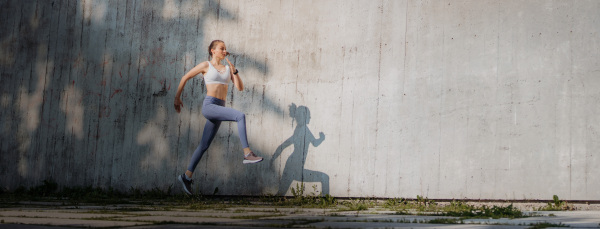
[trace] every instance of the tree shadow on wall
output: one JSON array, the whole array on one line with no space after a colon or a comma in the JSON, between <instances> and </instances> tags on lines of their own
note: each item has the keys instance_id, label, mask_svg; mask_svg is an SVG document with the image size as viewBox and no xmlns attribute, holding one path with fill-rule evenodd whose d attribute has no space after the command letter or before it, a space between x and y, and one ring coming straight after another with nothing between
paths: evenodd
<instances>
[{"instance_id":1,"label":"tree shadow on wall","mask_svg":"<svg viewBox=\"0 0 600 229\"><path fill-rule=\"evenodd\" d=\"M286 140L278 147L270 161L273 165L274 160L282 154L283 150L291 145L294 145L294 150L288 158L285 164L285 167L281 176L277 195L284 196L290 188L293 181L306 182L320 182L322 186L321 193L324 195L329 193L329 176L322 172L305 169L305 165L308 151L308 147L311 143L314 147L318 147L325 139L325 136L323 132L319 132L319 137L317 140L307 126L311 119L310 110L305 106L301 106L297 107L293 102L289 107L290 115L297 123L294 134Z\"/></svg>"},{"instance_id":2,"label":"tree shadow on wall","mask_svg":"<svg viewBox=\"0 0 600 229\"><path fill-rule=\"evenodd\" d=\"M193 117L201 112L197 110L175 119L172 101L181 75L201 61L208 59L203 41L214 29L209 25L226 26L239 20L237 12L230 10L218 0L193 1L73 1L9 0L0 2L0 50L0 97L5 101L14 101L14 106L3 102L0 117L3 127L0 131L0 154L2 158L0 168L3 188L11 190L21 185L35 185L46 179L54 179L58 184L107 187L125 190L131 187L168 189L174 175L181 172L189 159L188 152L193 151L199 139L190 134L202 128ZM245 54L234 58L242 69L252 69L267 75L268 67L263 58ZM192 102L185 107L195 107L202 102L205 91L199 79L184 92ZM142 179L132 179L140 174L151 174Z\"/></svg>"}]
</instances>

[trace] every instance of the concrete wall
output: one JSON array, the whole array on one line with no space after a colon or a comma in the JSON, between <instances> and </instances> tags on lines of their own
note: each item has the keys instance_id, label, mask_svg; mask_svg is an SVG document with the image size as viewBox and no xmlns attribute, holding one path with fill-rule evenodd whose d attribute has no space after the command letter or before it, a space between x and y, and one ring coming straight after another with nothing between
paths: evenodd
<instances>
[{"instance_id":1,"label":"concrete wall","mask_svg":"<svg viewBox=\"0 0 600 229\"><path fill-rule=\"evenodd\" d=\"M600 1L465 1L159 1L83 0L79 1L11 0L0 2L1 127L0 184L5 190L38 185L47 178L66 186L87 185L118 188L165 189L172 185L179 191L174 177L183 172L200 139L205 120L201 113L201 103L206 93L201 76L189 81L183 94L184 110L178 115L173 108L173 99L181 76L208 57L207 46L212 39L224 39L247 88L241 92L230 90L227 105L247 114L249 142L256 153L266 158L259 164L243 165L236 123L224 123L196 171L196 190L210 195L217 186L223 195L291 194L288 189L303 179L308 189L345 197L409 197L491 199L549 199L555 194L564 199L600 199Z\"/></svg>"}]
</instances>

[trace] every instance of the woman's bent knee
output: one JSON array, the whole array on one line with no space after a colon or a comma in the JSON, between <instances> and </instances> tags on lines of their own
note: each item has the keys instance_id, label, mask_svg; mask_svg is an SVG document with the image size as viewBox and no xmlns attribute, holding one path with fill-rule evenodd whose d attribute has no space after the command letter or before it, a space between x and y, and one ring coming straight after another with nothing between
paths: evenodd
<instances>
[{"instance_id":1,"label":"woman's bent knee","mask_svg":"<svg viewBox=\"0 0 600 229\"><path fill-rule=\"evenodd\" d=\"M245 115L244 113L240 113L236 118L236 122L245 121Z\"/></svg>"}]
</instances>

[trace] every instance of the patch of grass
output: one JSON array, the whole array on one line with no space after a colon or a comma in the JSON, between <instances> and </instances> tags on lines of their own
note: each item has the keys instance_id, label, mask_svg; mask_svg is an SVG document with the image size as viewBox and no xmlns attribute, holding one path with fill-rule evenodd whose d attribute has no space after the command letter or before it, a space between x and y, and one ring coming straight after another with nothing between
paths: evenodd
<instances>
[{"instance_id":1,"label":"patch of grass","mask_svg":"<svg viewBox=\"0 0 600 229\"><path fill-rule=\"evenodd\" d=\"M434 201L418 196L415 200L409 201L405 199L389 199L382 205L386 208L396 211L396 214L403 215L411 215L416 213L418 215L431 215L450 216L468 218L518 218L527 217L520 210L510 205L505 207L499 206L494 206L490 207L486 206L478 207L473 206L460 201L453 201L446 205L440 205Z\"/></svg>"},{"instance_id":2,"label":"patch of grass","mask_svg":"<svg viewBox=\"0 0 600 229\"><path fill-rule=\"evenodd\" d=\"M316 184L312 186L313 190L309 195L307 192L304 183L297 183L295 188L293 187L290 188L293 196L292 198L288 198L270 195L265 196L261 197L261 200L278 206L295 206L315 208L327 208L336 206L338 202L336 198L328 194L324 195L319 194L316 188Z\"/></svg>"},{"instance_id":3,"label":"patch of grass","mask_svg":"<svg viewBox=\"0 0 600 229\"><path fill-rule=\"evenodd\" d=\"M95 220L112 221L117 221L122 220L121 217L112 216L110 217L97 217L83 218L80 219L84 220Z\"/></svg>"},{"instance_id":4,"label":"patch of grass","mask_svg":"<svg viewBox=\"0 0 600 229\"><path fill-rule=\"evenodd\" d=\"M235 219L259 219L265 217L270 217L283 216L283 214L268 214L264 215L252 215L236 216L232 216L228 218Z\"/></svg>"},{"instance_id":5,"label":"patch of grass","mask_svg":"<svg viewBox=\"0 0 600 229\"><path fill-rule=\"evenodd\" d=\"M447 213L456 215L460 216L464 215L468 215L475 210L477 209L471 205L469 205L461 201L453 201L448 205L445 206L440 210Z\"/></svg>"},{"instance_id":6,"label":"patch of grass","mask_svg":"<svg viewBox=\"0 0 600 229\"><path fill-rule=\"evenodd\" d=\"M492 206L491 208L487 206L483 206L478 208L473 207L473 206L461 208L444 212L443 215L460 217L467 218L491 218L495 219L502 218L511 218L509 219L517 218L521 218L526 217L523 212L516 208L511 204L505 207L499 206Z\"/></svg>"},{"instance_id":7,"label":"patch of grass","mask_svg":"<svg viewBox=\"0 0 600 229\"><path fill-rule=\"evenodd\" d=\"M344 208L339 210L352 211L360 211L367 210L375 205L373 201L370 201L366 199L357 199L355 200L351 200L342 202L342 205L346 207Z\"/></svg>"},{"instance_id":8,"label":"patch of grass","mask_svg":"<svg viewBox=\"0 0 600 229\"><path fill-rule=\"evenodd\" d=\"M531 229L536 229L552 227L569 227L571 226L560 223L556 224L547 222L540 222L536 223L533 223L529 225Z\"/></svg>"},{"instance_id":9,"label":"patch of grass","mask_svg":"<svg viewBox=\"0 0 600 229\"><path fill-rule=\"evenodd\" d=\"M19 206L19 200L31 200L56 201L65 205L74 205L76 209L82 203L91 203L109 206L114 203L114 208L122 211L128 208L119 209L116 204L133 204L137 207L128 211L145 211L179 209L184 209L189 211L208 210L218 210L227 211L231 208L240 206L271 207L278 206L308 208L327 208L336 211L356 211L356 213L370 209L382 207L403 215L430 215L459 217L459 220L447 219L439 223L456 223L468 218L515 218L530 217L511 205L505 206L486 206L476 207L461 201L455 201L439 204L425 197L418 196L414 199L394 198L380 202L371 198L349 199L351 200L338 199L330 195L324 195L318 191L316 185L312 186L313 192L308 191L304 183L299 183L291 188L292 197L286 197L267 195L256 198L242 197L223 197L196 195L191 197L183 194L173 194L171 187L164 189L154 188L147 191L132 187L127 191L122 192L109 187L105 189L91 186L83 187L61 187L52 180L44 180L41 185L27 189L22 187L10 192L4 189L0 190L0 207ZM545 207L538 210L573 210L567 203L554 196L554 200ZM241 213L246 210L238 209L233 213ZM250 201L257 201L259 198L260 205ZM336 212L330 216L337 216ZM219 191L215 188L214 194ZM276 210L273 214L279 214ZM252 218L257 216L248 216Z\"/></svg>"},{"instance_id":10,"label":"patch of grass","mask_svg":"<svg viewBox=\"0 0 600 229\"><path fill-rule=\"evenodd\" d=\"M143 190L131 187L128 192L121 192L110 187L106 189L97 187L88 186L60 187L57 183L52 180L44 180L42 184L31 188L19 187L12 192L4 191L0 193L0 203L15 202L24 200L33 201L61 201L65 205L78 205L82 203L91 203L103 205L118 204L129 204L135 202L135 204L150 205L154 204L154 201L176 201L185 198L183 195L172 195L170 186L165 190L155 188L148 190Z\"/></svg>"},{"instance_id":11,"label":"patch of grass","mask_svg":"<svg viewBox=\"0 0 600 229\"><path fill-rule=\"evenodd\" d=\"M416 199L410 201L402 198L396 199L389 199L384 202L383 206L388 209L393 210L397 212L397 214L409 214L410 211L415 211L420 213L431 212L436 212L440 211L440 207L434 200L430 200L420 196L418 194Z\"/></svg>"},{"instance_id":12,"label":"patch of grass","mask_svg":"<svg viewBox=\"0 0 600 229\"><path fill-rule=\"evenodd\" d=\"M58 188L58 184L52 180L44 180L42 185L30 188L28 191L28 194L31 195L45 197L55 193Z\"/></svg>"},{"instance_id":13,"label":"patch of grass","mask_svg":"<svg viewBox=\"0 0 600 229\"><path fill-rule=\"evenodd\" d=\"M463 224L465 223L461 220L456 218L440 218L438 219L434 219L427 221L427 223L436 224Z\"/></svg>"},{"instance_id":14,"label":"patch of grass","mask_svg":"<svg viewBox=\"0 0 600 229\"><path fill-rule=\"evenodd\" d=\"M243 209L242 209L237 209L232 212L234 213L243 213L247 211Z\"/></svg>"}]
</instances>

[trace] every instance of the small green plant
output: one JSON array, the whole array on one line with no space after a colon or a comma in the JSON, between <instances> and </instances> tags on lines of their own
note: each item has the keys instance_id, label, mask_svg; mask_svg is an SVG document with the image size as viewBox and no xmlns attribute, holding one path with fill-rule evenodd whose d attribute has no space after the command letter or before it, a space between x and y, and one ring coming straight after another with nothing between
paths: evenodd
<instances>
[{"instance_id":1,"label":"small green plant","mask_svg":"<svg viewBox=\"0 0 600 229\"><path fill-rule=\"evenodd\" d=\"M402 198L391 198L393 199L388 199L384 202L383 207L387 208L392 209L402 204L403 200Z\"/></svg>"},{"instance_id":2,"label":"small green plant","mask_svg":"<svg viewBox=\"0 0 600 229\"><path fill-rule=\"evenodd\" d=\"M297 182L296 184L296 188L292 187L290 188L293 196L296 199L302 199L304 196L305 187L304 183L301 183L300 186Z\"/></svg>"},{"instance_id":3,"label":"small green plant","mask_svg":"<svg viewBox=\"0 0 600 229\"><path fill-rule=\"evenodd\" d=\"M537 210L542 211L557 211L570 210L574 210L574 207L571 206L565 201L560 200L558 196L557 195L553 195L553 199L551 203L550 201L546 206L538 208Z\"/></svg>"},{"instance_id":4,"label":"small green plant","mask_svg":"<svg viewBox=\"0 0 600 229\"><path fill-rule=\"evenodd\" d=\"M476 209L473 205L469 205L461 201L458 201L454 200L449 204L445 206L440 209L440 210L445 213L442 215L459 216L473 216Z\"/></svg>"},{"instance_id":5,"label":"small green plant","mask_svg":"<svg viewBox=\"0 0 600 229\"><path fill-rule=\"evenodd\" d=\"M336 198L328 194L324 195L326 196L321 197L320 201L321 205L321 207L328 207L332 206L337 205L337 201Z\"/></svg>"},{"instance_id":6,"label":"small green plant","mask_svg":"<svg viewBox=\"0 0 600 229\"><path fill-rule=\"evenodd\" d=\"M324 195L325 196L320 195L316 185L312 185L313 191L309 194L305 194L306 190L304 183L297 184L295 188L291 187L290 189L292 193L293 197L291 200L287 201L279 202L283 205L290 205L312 207L316 207L325 208L337 205L337 200L332 196L328 194Z\"/></svg>"},{"instance_id":7,"label":"small green plant","mask_svg":"<svg viewBox=\"0 0 600 229\"><path fill-rule=\"evenodd\" d=\"M416 200L418 204L422 204L420 203L426 204L426 199L419 195L417 195Z\"/></svg>"}]
</instances>

